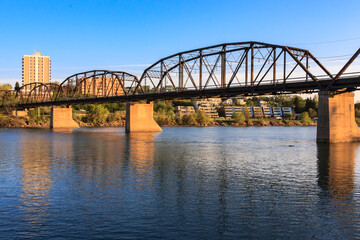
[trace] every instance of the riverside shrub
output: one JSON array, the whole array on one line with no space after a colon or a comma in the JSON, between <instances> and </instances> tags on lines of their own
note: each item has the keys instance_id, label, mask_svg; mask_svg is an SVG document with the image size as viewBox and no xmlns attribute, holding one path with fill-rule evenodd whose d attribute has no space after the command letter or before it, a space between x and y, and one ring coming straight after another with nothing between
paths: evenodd
<instances>
[{"instance_id":1,"label":"riverside shrub","mask_svg":"<svg viewBox=\"0 0 360 240\"><path fill-rule=\"evenodd\" d=\"M243 114L245 113L240 112L237 112L233 113L232 117L236 123L244 123L246 119L245 115Z\"/></svg>"},{"instance_id":2,"label":"riverside shrub","mask_svg":"<svg viewBox=\"0 0 360 240\"><path fill-rule=\"evenodd\" d=\"M301 113L300 119L301 123L305 124L309 124L311 122L311 118L309 116L308 112L305 112Z\"/></svg>"},{"instance_id":3,"label":"riverside shrub","mask_svg":"<svg viewBox=\"0 0 360 240\"><path fill-rule=\"evenodd\" d=\"M209 117L208 117L204 111L197 111L196 114L196 121L199 125L203 126L207 125L211 121Z\"/></svg>"},{"instance_id":4,"label":"riverside shrub","mask_svg":"<svg viewBox=\"0 0 360 240\"><path fill-rule=\"evenodd\" d=\"M191 125L192 126L197 124L196 119L194 115L195 114L192 114L188 115L184 115L182 119L183 123L183 124L187 125Z\"/></svg>"},{"instance_id":5,"label":"riverside shrub","mask_svg":"<svg viewBox=\"0 0 360 240\"><path fill-rule=\"evenodd\" d=\"M155 117L155 121L160 125L171 125L172 123L172 119L167 115L163 113L160 113Z\"/></svg>"},{"instance_id":6,"label":"riverside shrub","mask_svg":"<svg viewBox=\"0 0 360 240\"><path fill-rule=\"evenodd\" d=\"M175 118L175 120L178 125L182 125L183 124L183 120L182 116L178 115L176 115Z\"/></svg>"},{"instance_id":7,"label":"riverside shrub","mask_svg":"<svg viewBox=\"0 0 360 240\"><path fill-rule=\"evenodd\" d=\"M125 115L124 112L120 111L115 111L114 113L110 113L108 116L108 121L111 122L119 121L123 119L124 117L125 119Z\"/></svg>"},{"instance_id":8,"label":"riverside shrub","mask_svg":"<svg viewBox=\"0 0 360 240\"><path fill-rule=\"evenodd\" d=\"M105 123L109 114L109 110L102 105L92 105L89 110L87 116L87 122L95 124L101 124Z\"/></svg>"},{"instance_id":9,"label":"riverside shrub","mask_svg":"<svg viewBox=\"0 0 360 240\"><path fill-rule=\"evenodd\" d=\"M288 120L292 118L292 114L290 113L285 113L283 117L283 118Z\"/></svg>"}]
</instances>

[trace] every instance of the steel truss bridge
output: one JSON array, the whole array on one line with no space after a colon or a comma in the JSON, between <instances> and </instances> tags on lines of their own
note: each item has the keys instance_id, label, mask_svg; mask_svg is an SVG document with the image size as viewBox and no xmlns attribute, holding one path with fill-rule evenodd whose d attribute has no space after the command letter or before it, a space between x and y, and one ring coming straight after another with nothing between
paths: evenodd
<instances>
[{"instance_id":1,"label":"steel truss bridge","mask_svg":"<svg viewBox=\"0 0 360 240\"><path fill-rule=\"evenodd\" d=\"M18 108L46 106L114 102L123 102L163 100L193 98L245 96L268 95L299 93L311 93L325 90L334 91L354 91L360 86L360 72L344 73L360 53L360 49L356 52L339 72L335 76L331 73L321 64L319 60L307 50L293 47L256 42L236 42L216 45L178 53L161 59L145 69L140 78L136 76L122 71L94 70L75 74L68 77L61 84L51 83L46 84L40 83L33 83L22 86L17 92L6 91L0 92L2 99L2 105L6 105L7 99L14 99Z\"/></svg>"}]
</instances>

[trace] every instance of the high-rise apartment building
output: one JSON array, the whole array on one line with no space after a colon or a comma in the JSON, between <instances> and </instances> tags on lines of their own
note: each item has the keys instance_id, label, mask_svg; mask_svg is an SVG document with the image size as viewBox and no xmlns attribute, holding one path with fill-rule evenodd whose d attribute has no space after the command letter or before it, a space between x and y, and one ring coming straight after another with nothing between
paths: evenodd
<instances>
[{"instance_id":1,"label":"high-rise apartment building","mask_svg":"<svg viewBox=\"0 0 360 240\"><path fill-rule=\"evenodd\" d=\"M49 57L50 56L41 56L41 52L35 52L35 54L33 55L24 55L23 59L22 60L22 84L25 85L31 83L37 82L42 83L49 83L51 79L51 61Z\"/></svg>"}]
</instances>

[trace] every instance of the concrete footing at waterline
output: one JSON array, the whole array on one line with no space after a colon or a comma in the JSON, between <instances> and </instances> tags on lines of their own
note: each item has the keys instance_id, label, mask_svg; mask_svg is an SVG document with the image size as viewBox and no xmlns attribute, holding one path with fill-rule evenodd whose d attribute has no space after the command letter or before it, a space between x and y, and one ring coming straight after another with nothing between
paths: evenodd
<instances>
[{"instance_id":1,"label":"concrete footing at waterline","mask_svg":"<svg viewBox=\"0 0 360 240\"><path fill-rule=\"evenodd\" d=\"M52 129L71 128L79 128L79 125L73 120L72 115L72 109L71 107L63 108L56 107L52 107L51 110L50 128Z\"/></svg>"},{"instance_id":2,"label":"concrete footing at waterline","mask_svg":"<svg viewBox=\"0 0 360 240\"><path fill-rule=\"evenodd\" d=\"M338 93L338 94L328 91L320 91L319 94L318 117L317 128L317 142L327 142L331 143L340 142L355 142L360 141L360 130L355 120L354 97L354 93L352 92Z\"/></svg>"},{"instance_id":3,"label":"concrete footing at waterline","mask_svg":"<svg viewBox=\"0 0 360 240\"><path fill-rule=\"evenodd\" d=\"M136 132L162 132L162 130L158 124L155 121L153 117L153 104L152 102L145 104L138 104L127 102L126 105L126 115L125 130L127 133Z\"/></svg>"}]
</instances>

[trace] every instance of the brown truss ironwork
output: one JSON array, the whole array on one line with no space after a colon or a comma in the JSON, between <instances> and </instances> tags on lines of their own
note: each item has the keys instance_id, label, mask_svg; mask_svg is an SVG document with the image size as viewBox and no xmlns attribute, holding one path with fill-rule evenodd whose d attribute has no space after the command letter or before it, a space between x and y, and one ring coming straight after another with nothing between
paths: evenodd
<instances>
[{"instance_id":1,"label":"brown truss ironwork","mask_svg":"<svg viewBox=\"0 0 360 240\"><path fill-rule=\"evenodd\" d=\"M144 71L140 79L140 83L150 92L162 93L172 91L179 92L192 89L200 92L205 92L209 89L229 89L233 87L252 87L251 92L256 92L257 87L264 84L283 85L286 89L286 84L290 82L307 81L312 81L318 85L320 90L324 87L319 83L320 79L308 69L311 63L313 68L320 68L320 73L325 75L326 78L333 78L330 72L307 50L297 48L257 42L240 42L236 43L227 43L178 53L159 60Z\"/></svg>"},{"instance_id":2,"label":"brown truss ironwork","mask_svg":"<svg viewBox=\"0 0 360 240\"><path fill-rule=\"evenodd\" d=\"M18 94L19 106L37 106L107 102L169 99L219 96L224 97L239 95L247 95L282 94L308 92L327 90L336 90L342 88L352 90L360 86L360 74L354 74L346 75L344 72L360 53L360 48L338 74L334 76L307 50L298 48L251 41L221 44L182 52L163 58L153 64L144 71L139 79L133 75L122 71L94 70L75 74L67 78L60 84L46 84L34 83L23 86Z\"/></svg>"}]
</instances>

